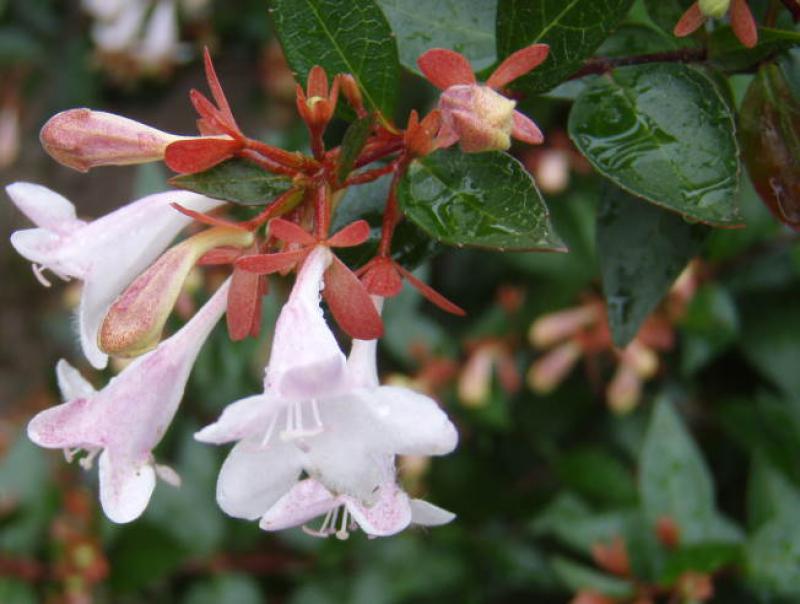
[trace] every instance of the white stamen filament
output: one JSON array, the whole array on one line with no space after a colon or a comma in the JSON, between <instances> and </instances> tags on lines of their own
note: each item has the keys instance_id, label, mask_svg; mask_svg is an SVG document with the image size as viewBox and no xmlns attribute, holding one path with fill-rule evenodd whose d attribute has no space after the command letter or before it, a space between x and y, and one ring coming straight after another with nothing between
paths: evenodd
<instances>
[{"instance_id":1,"label":"white stamen filament","mask_svg":"<svg viewBox=\"0 0 800 604\"><path fill-rule=\"evenodd\" d=\"M98 449L86 450L87 455L79 460L79 465L85 470L89 470L92 468L95 457L100 453L101 449L97 448Z\"/></svg>"},{"instance_id":2,"label":"white stamen filament","mask_svg":"<svg viewBox=\"0 0 800 604\"><path fill-rule=\"evenodd\" d=\"M311 399L310 402L314 425L309 428L304 427L303 412L303 405L306 401L303 400L292 403L286 410L286 420L285 429L280 435L281 439L285 441L294 440L317 435L323 431L323 425L316 399ZM271 429L267 429L270 436L271 436ZM266 445L267 438L262 443Z\"/></svg>"},{"instance_id":3,"label":"white stamen filament","mask_svg":"<svg viewBox=\"0 0 800 604\"><path fill-rule=\"evenodd\" d=\"M49 288L52 284L44 275L45 267L36 263L32 263L32 270L38 282L45 287Z\"/></svg>"}]
</instances>

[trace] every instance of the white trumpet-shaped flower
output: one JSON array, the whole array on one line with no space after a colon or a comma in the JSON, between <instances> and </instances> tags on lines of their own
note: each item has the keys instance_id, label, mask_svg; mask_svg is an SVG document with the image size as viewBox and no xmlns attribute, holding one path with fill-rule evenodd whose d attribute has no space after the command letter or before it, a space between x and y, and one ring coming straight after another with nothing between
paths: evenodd
<instances>
[{"instance_id":1,"label":"white trumpet-shaped flower","mask_svg":"<svg viewBox=\"0 0 800 604\"><path fill-rule=\"evenodd\" d=\"M330 251L320 246L307 257L290 297L278 319L270 359L265 376L265 393L229 404L218 421L195 434L198 440L217 444L238 441L224 463L217 484L217 500L224 511L232 516L252 520L260 518L263 529L274 530L303 522L318 515L329 514L320 534L331 534L334 514L338 533L355 522L371 535L395 534L413 521L425 524L440 524L450 520L452 515L429 504L411 501L396 484L393 459L396 454L439 455L451 452L457 443L457 431L434 400L405 388L379 386L375 362L376 341L355 340L347 363L321 313L319 296L324 271L330 262ZM304 473L310 479L300 481Z\"/></svg>"},{"instance_id":2,"label":"white trumpet-shaped flower","mask_svg":"<svg viewBox=\"0 0 800 604\"><path fill-rule=\"evenodd\" d=\"M83 467L89 467L94 457L99 454L100 499L105 514L113 521L119 523L129 522L141 515L148 503L155 485L157 475L169 482L177 482L177 476L170 468L154 464L152 449L161 441L179 406L189 374L201 347L226 308L229 282L226 282L186 325L152 351L137 358L98 392L71 366L62 359L57 366L58 382L64 398L67 402L41 412L32 419L28 426L28 437L40 447L64 449L69 461L81 449L88 454L80 460Z\"/></svg>"},{"instance_id":3,"label":"white trumpet-shaped flower","mask_svg":"<svg viewBox=\"0 0 800 604\"><path fill-rule=\"evenodd\" d=\"M77 218L73 204L62 196L44 186L19 181L5 188L15 204L38 228L20 230L12 233L11 242L18 253L33 263L34 271L43 284L50 285L41 273L44 268L64 279L77 278L84 282L78 314L80 339L84 354L94 367L101 369L107 365L107 355L98 348L98 332L107 311L118 295L148 266L161 254L175 237L192 219L170 207L173 202L196 211L205 212L218 206L224 202L186 191L163 192L142 198L91 222L86 222Z\"/></svg>"}]
</instances>

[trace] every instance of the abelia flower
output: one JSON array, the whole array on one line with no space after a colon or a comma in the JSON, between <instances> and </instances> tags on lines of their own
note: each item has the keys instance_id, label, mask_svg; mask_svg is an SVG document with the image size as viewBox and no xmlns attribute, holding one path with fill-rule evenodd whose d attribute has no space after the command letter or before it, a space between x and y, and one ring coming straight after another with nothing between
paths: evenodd
<instances>
[{"instance_id":1,"label":"abelia flower","mask_svg":"<svg viewBox=\"0 0 800 604\"><path fill-rule=\"evenodd\" d=\"M731 19L731 26L735 35L744 46L751 48L757 44L758 40L757 25L746 0L699 0L691 5L682 16L676 25L673 32L675 36L680 37L688 36L702 26L708 18L722 18L730 9Z\"/></svg>"},{"instance_id":2,"label":"abelia flower","mask_svg":"<svg viewBox=\"0 0 800 604\"><path fill-rule=\"evenodd\" d=\"M224 203L195 193L179 191L150 195L88 223L76 218L74 205L64 197L41 185L19 182L6 187L10 198L21 211L39 227L16 231L11 235L11 243L18 253L33 263L34 272L44 285L50 285L41 272L46 268L63 279L77 278L84 282L78 314L80 339L85 356L95 368L102 369L107 365L107 355L98 348L98 333L108 309L120 293L148 266L159 256L180 230L190 223L192 219L171 208L171 202L177 202L199 211L207 211Z\"/></svg>"},{"instance_id":3,"label":"abelia flower","mask_svg":"<svg viewBox=\"0 0 800 604\"><path fill-rule=\"evenodd\" d=\"M513 138L532 144L540 144L544 138L537 125L525 115L515 110L516 102L501 95L498 90L535 68L547 58L550 46L543 44L534 44L515 52L503 61L484 84L478 84L468 60L462 55L451 50L436 48L423 53L418 59L418 66L427 79L443 92L438 103L442 118L442 125L438 136L439 146L446 147L458 141L464 152L477 152L508 149Z\"/></svg>"},{"instance_id":4,"label":"abelia flower","mask_svg":"<svg viewBox=\"0 0 800 604\"><path fill-rule=\"evenodd\" d=\"M179 480L174 470L154 463L152 450L159 443L172 420L181 400L189 374L202 345L225 310L228 286L227 281L186 325L152 351L136 359L98 392L71 366L63 360L56 365L59 385L66 402L37 414L28 425L28 437L40 447L64 449L69 461L81 449L88 454L81 459L81 465L88 468L99 453L100 500L105 514L113 521L119 523L130 522L142 514L148 503L155 485L156 475L173 484Z\"/></svg>"},{"instance_id":5,"label":"abelia flower","mask_svg":"<svg viewBox=\"0 0 800 604\"><path fill-rule=\"evenodd\" d=\"M195 434L198 440L217 444L238 441L223 465L217 485L217 499L222 509L231 516L253 520L262 516L262 529L288 526L344 506L367 532L390 534L403 529L412 519L408 497L399 493L395 483L393 460L395 454L434 455L450 453L458 439L454 427L432 399L403 388L378 385L375 357L376 341L355 340L347 363L321 313L319 290L332 253L320 245L306 259L291 295L279 316L268 366L265 372L265 393L237 401L227 407L218 421ZM300 476L305 472L312 482L299 487ZM370 524L367 508L377 515ZM379 523L379 518L395 518L393 522Z\"/></svg>"}]
</instances>

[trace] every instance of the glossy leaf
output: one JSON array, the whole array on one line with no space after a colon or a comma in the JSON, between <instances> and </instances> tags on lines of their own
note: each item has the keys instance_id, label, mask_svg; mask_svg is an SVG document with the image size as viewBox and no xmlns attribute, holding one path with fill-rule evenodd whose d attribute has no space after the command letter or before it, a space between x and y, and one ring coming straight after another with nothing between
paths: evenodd
<instances>
[{"instance_id":1,"label":"glossy leaf","mask_svg":"<svg viewBox=\"0 0 800 604\"><path fill-rule=\"evenodd\" d=\"M287 60L299 83L304 86L310 69L315 65L323 66L330 78L339 73L351 73L360 86L367 107L380 111L391 118L397 91L399 68L396 42L384 15L374 0L362 0L355 2L348 0L271 0L271 16Z\"/></svg>"},{"instance_id":2,"label":"glossy leaf","mask_svg":"<svg viewBox=\"0 0 800 604\"><path fill-rule=\"evenodd\" d=\"M497 43L499 59L505 58L515 51L534 43L544 43L550 46L549 58L534 71L513 84L513 88L531 93L542 92L551 89L579 69L584 60L591 56L629 11L634 0L536 0L499 0L497 22Z\"/></svg>"},{"instance_id":3,"label":"glossy leaf","mask_svg":"<svg viewBox=\"0 0 800 604\"><path fill-rule=\"evenodd\" d=\"M749 87L742 106L740 117L740 138L744 150L743 158L752 182L761 199L777 219L796 230L800 230L800 98L794 96L782 69L775 65L768 64L761 68L758 74Z\"/></svg>"},{"instance_id":4,"label":"glossy leaf","mask_svg":"<svg viewBox=\"0 0 800 604\"><path fill-rule=\"evenodd\" d=\"M705 573L712 574L722 568L738 562L742 553L742 546L738 544L724 543L708 543L704 544L682 547L671 553L665 562L665 567L660 578L659 584L674 585L685 572Z\"/></svg>"},{"instance_id":5,"label":"glossy leaf","mask_svg":"<svg viewBox=\"0 0 800 604\"><path fill-rule=\"evenodd\" d=\"M340 182L344 181L353 168L354 164L362 150L370 133L374 120L372 114L356 120L346 129L341 145L341 151L339 156L337 176Z\"/></svg>"},{"instance_id":6,"label":"glossy leaf","mask_svg":"<svg viewBox=\"0 0 800 604\"><path fill-rule=\"evenodd\" d=\"M757 45L752 48L745 47L735 35L730 27L722 27L715 30L709 38L709 60L714 66L727 71L742 71L753 67L779 51L800 45L800 32L763 27L759 27Z\"/></svg>"},{"instance_id":7,"label":"glossy leaf","mask_svg":"<svg viewBox=\"0 0 800 604\"><path fill-rule=\"evenodd\" d=\"M733 116L711 79L698 69L678 64L651 65L623 67L595 80L578 98L570 114L568 130L573 141L599 172L625 189L649 201L705 223L717 225L736 225L741 222L736 202L739 174L738 149L734 134Z\"/></svg>"},{"instance_id":8,"label":"glossy leaf","mask_svg":"<svg viewBox=\"0 0 800 604\"><path fill-rule=\"evenodd\" d=\"M758 529L777 517L789 515L800 509L800 489L794 485L773 465L764 456L760 455L754 460L748 483L748 517L751 528Z\"/></svg>"},{"instance_id":9,"label":"glossy leaf","mask_svg":"<svg viewBox=\"0 0 800 604\"><path fill-rule=\"evenodd\" d=\"M169 182L178 187L241 205L266 205L279 195L292 187L292 180L286 176L273 174L243 159L231 159L204 172L173 177Z\"/></svg>"},{"instance_id":10,"label":"glossy leaf","mask_svg":"<svg viewBox=\"0 0 800 604\"><path fill-rule=\"evenodd\" d=\"M434 2L420 2L416 0L377 0L397 37L400 64L413 71L419 71L415 61L424 52L432 48L446 48L465 55L476 71L491 66L495 61L495 32L496 0L438 0Z\"/></svg>"},{"instance_id":11,"label":"glossy leaf","mask_svg":"<svg viewBox=\"0 0 800 604\"><path fill-rule=\"evenodd\" d=\"M695 0L643 0L648 14L654 23L671 35L675 26L685 11L692 5Z\"/></svg>"},{"instance_id":12,"label":"glossy leaf","mask_svg":"<svg viewBox=\"0 0 800 604\"><path fill-rule=\"evenodd\" d=\"M473 246L499 250L563 250L561 242L551 227L547 208L531 177L517 160L506 154L497 152L474 154L464 154L455 149L439 151L413 162L398 189L398 199L405 215L431 236L444 243L459 246Z\"/></svg>"},{"instance_id":13,"label":"glossy leaf","mask_svg":"<svg viewBox=\"0 0 800 604\"><path fill-rule=\"evenodd\" d=\"M688 262L698 253L708 231L704 226L688 224L679 216L642 202L613 185L607 185L605 189L597 218L597 249L611 330L616 345L622 347L629 343L636 335L641 325L667 293Z\"/></svg>"},{"instance_id":14,"label":"glossy leaf","mask_svg":"<svg viewBox=\"0 0 800 604\"><path fill-rule=\"evenodd\" d=\"M794 510L790 513L776 517L756 532L747 545L747 573L750 581L760 588L782 596L791 597L791 601L797 601L795 597L800 597L800 582L798 582L798 569L800 569L800 512Z\"/></svg>"}]
</instances>

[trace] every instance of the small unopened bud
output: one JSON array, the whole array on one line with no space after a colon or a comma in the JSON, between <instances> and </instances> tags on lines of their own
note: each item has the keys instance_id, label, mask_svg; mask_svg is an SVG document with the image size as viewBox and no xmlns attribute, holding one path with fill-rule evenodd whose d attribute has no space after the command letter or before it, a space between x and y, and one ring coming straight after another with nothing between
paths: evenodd
<instances>
[{"instance_id":1,"label":"small unopened bud","mask_svg":"<svg viewBox=\"0 0 800 604\"><path fill-rule=\"evenodd\" d=\"M348 103L356 112L359 116L366 115L366 110L364 106L363 99L360 89L354 77L350 74L339 74L338 78L339 78L341 90Z\"/></svg>"},{"instance_id":2,"label":"small unopened bud","mask_svg":"<svg viewBox=\"0 0 800 604\"><path fill-rule=\"evenodd\" d=\"M527 374L527 382L531 389L544 395L550 392L560 384L573 367L582 354L581 346L575 341L571 340L560 345L533 363Z\"/></svg>"},{"instance_id":3,"label":"small unopened bud","mask_svg":"<svg viewBox=\"0 0 800 604\"><path fill-rule=\"evenodd\" d=\"M719 18L725 15L729 9L731 0L699 0L698 4L701 12L708 17Z\"/></svg>"},{"instance_id":4,"label":"small unopened bud","mask_svg":"<svg viewBox=\"0 0 800 604\"><path fill-rule=\"evenodd\" d=\"M635 368L631 365L622 362L618 367L607 389L607 401L610 408L616 413L622 415L626 414L633 410L640 400L642 388L642 380Z\"/></svg>"},{"instance_id":5,"label":"small unopened bud","mask_svg":"<svg viewBox=\"0 0 800 604\"><path fill-rule=\"evenodd\" d=\"M515 101L506 98L487 86L471 84L451 86L441 94L439 104L445 128L455 133L458 137L462 150L469 153L496 150L507 150L510 146L514 120Z\"/></svg>"},{"instance_id":6,"label":"small unopened bud","mask_svg":"<svg viewBox=\"0 0 800 604\"><path fill-rule=\"evenodd\" d=\"M545 315L536 320L529 329L529 340L536 348L546 348L575 334L582 329L589 326L599 318L600 310L596 305L592 304L564 310Z\"/></svg>"},{"instance_id":7,"label":"small unopened bud","mask_svg":"<svg viewBox=\"0 0 800 604\"><path fill-rule=\"evenodd\" d=\"M536 160L533 170L534 177L540 189L546 193L557 194L563 192L568 187L570 178L570 165L568 152L563 149L546 149L541 151Z\"/></svg>"},{"instance_id":8,"label":"small unopened bud","mask_svg":"<svg viewBox=\"0 0 800 604\"><path fill-rule=\"evenodd\" d=\"M656 521L655 532L659 542L669 549L675 549L680 543L680 528L674 519L668 516L662 516Z\"/></svg>"},{"instance_id":9,"label":"small unopened bud","mask_svg":"<svg viewBox=\"0 0 800 604\"><path fill-rule=\"evenodd\" d=\"M496 353L493 347L487 346L481 346L471 355L460 374L458 382L458 392L460 401L467 407L482 407L488 403L491 392L492 379Z\"/></svg>"},{"instance_id":10,"label":"small unopened bud","mask_svg":"<svg viewBox=\"0 0 800 604\"><path fill-rule=\"evenodd\" d=\"M68 110L55 115L44 125L40 133L40 140L46 152L63 165L84 172L94 167L108 165L127 165L161 160L169 144L187 138L169 134L127 118L113 114L83 108Z\"/></svg>"},{"instance_id":11,"label":"small unopened bud","mask_svg":"<svg viewBox=\"0 0 800 604\"><path fill-rule=\"evenodd\" d=\"M678 592L686 602L704 602L712 598L714 594L714 588L712 579L710 575L705 573L700 573L692 571L688 571L682 575L678 580Z\"/></svg>"},{"instance_id":12,"label":"small unopened bud","mask_svg":"<svg viewBox=\"0 0 800 604\"><path fill-rule=\"evenodd\" d=\"M138 356L155 347L159 342L163 328L177 300L186 279L198 259L212 248L223 246L246 247L253 243L253 234L244 230L222 227L214 227L187 239L166 252L131 284L113 303L101 327L98 338L100 349L111 355L126 357Z\"/></svg>"},{"instance_id":13,"label":"small unopened bud","mask_svg":"<svg viewBox=\"0 0 800 604\"><path fill-rule=\"evenodd\" d=\"M646 380L654 376L658 368L658 357L653 350L645 346L636 339L627 346L622 355L622 362L627 365L633 368L641 379Z\"/></svg>"},{"instance_id":14,"label":"small unopened bud","mask_svg":"<svg viewBox=\"0 0 800 604\"><path fill-rule=\"evenodd\" d=\"M0 168L5 168L11 165L16 159L19 153L20 143L20 139L19 108L15 105L8 105L0 108Z\"/></svg>"},{"instance_id":15,"label":"small unopened bud","mask_svg":"<svg viewBox=\"0 0 800 604\"><path fill-rule=\"evenodd\" d=\"M615 604L615 600L601 594L592 590L582 590L576 594L576 595L570 602L570 604Z\"/></svg>"},{"instance_id":16,"label":"small unopened bud","mask_svg":"<svg viewBox=\"0 0 800 604\"><path fill-rule=\"evenodd\" d=\"M623 576L627 576L630 572L631 568L627 548L624 540L620 537L615 537L610 544L597 543L593 545L591 549L593 558L596 564L601 568L616 575Z\"/></svg>"}]
</instances>

